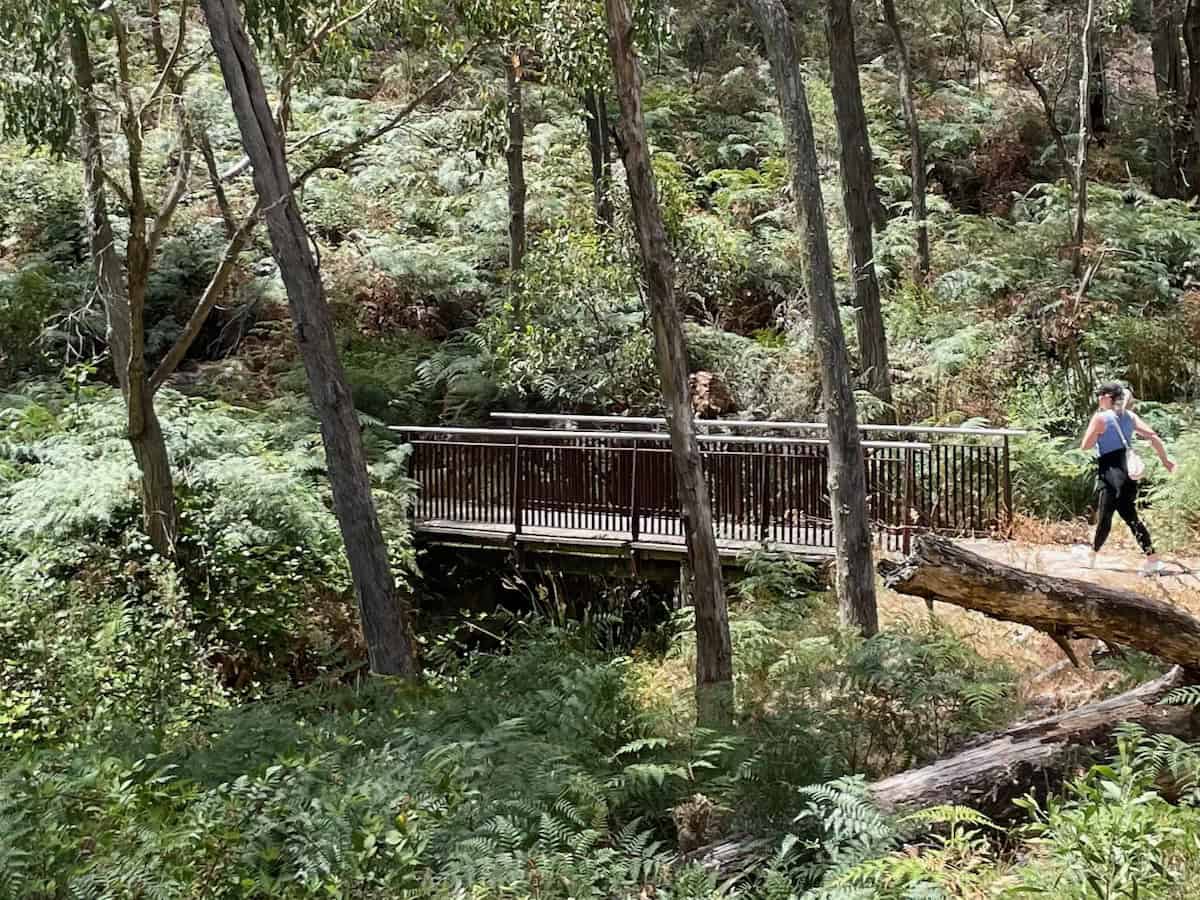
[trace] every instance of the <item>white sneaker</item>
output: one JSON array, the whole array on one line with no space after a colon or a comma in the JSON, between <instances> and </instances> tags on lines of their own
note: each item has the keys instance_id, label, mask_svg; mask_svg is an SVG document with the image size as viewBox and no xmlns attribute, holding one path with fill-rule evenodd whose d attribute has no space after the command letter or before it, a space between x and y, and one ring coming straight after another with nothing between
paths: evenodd
<instances>
[{"instance_id":1,"label":"white sneaker","mask_svg":"<svg viewBox=\"0 0 1200 900\"><path fill-rule=\"evenodd\" d=\"M1161 575L1166 569L1165 565L1159 560L1147 560L1140 569L1140 574L1147 577Z\"/></svg>"},{"instance_id":2,"label":"white sneaker","mask_svg":"<svg viewBox=\"0 0 1200 900\"><path fill-rule=\"evenodd\" d=\"M1095 567L1096 557L1096 552L1086 545L1078 545L1073 550L1072 555L1074 559L1078 561L1080 565L1090 569Z\"/></svg>"}]
</instances>

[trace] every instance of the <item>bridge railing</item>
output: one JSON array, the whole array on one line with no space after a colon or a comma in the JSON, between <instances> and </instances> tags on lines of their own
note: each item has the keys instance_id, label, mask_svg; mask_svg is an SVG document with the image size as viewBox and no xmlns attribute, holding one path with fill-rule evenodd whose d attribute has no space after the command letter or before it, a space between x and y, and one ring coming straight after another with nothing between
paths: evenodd
<instances>
[{"instance_id":1,"label":"bridge railing","mask_svg":"<svg viewBox=\"0 0 1200 900\"><path fill-rule=\"evenodd\" d=\"M513 531L583 532L632 540L683 539L668 436L664 432L542 429L498 429L401 427L413 448L411 475L423 486L415 508L417 520L510 527ZM929 530L960 535L992 534L1007 529L1011 516L1007 444L942 436L934 442L864 440L868 509L879 545L906 551L912 533ZM823 438L707 434L699 437L718 539L824 547L833 546L828 489L828 443Z\"/></svg>"}]
</instances>

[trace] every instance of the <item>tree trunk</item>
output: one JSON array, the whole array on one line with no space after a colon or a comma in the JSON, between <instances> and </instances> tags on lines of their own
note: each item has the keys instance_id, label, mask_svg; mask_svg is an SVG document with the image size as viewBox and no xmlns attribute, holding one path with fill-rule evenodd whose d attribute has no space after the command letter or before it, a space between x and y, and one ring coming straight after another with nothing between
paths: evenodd
<instances>
[{"instance_id":1,"label":"tree trunk","mask_svg":"<svg viewBox=\"0 0 1200 900\"><path fill-rule=\"evenodd\" d=\"M1017 725L1001 733L977 738L969 746L944 759L882 780L870 785L870 795L885 812L923 809L936 805L969 805L1001 821L1013 818L1017 811L1012 802L1029 793L1030 789L1056 786L1079 765L1099 758L1113 746L1115 729L1126 723L1137 723L1154 733L1170 733L1182 737L1192 735L1192 709L1158 705L1158 701L1171 690L1185 683L1182 670L1177 666L1163 676L1116 697L1093 703L1063 714Z\"/></svg>"},{"instance_id":2,"label":"tree trunk","mask_svg":"<svg viewBox=\"0 0 1200 900\"><path fill-rule=\"evenodd\" d=\"M1102 38L1097 38L1092 53L1092 72L1089 102L1089 118L1091 133L1097 136L1098 144L1103 147L1102 136L1108 131L1107 120L1108 92L1106 66L1106 57Z\"/></svg>"},{"instance_id":3,"label":"tree trunk","mask_svg":"<svg viewBox=\"0 0 1200 900\"><path fill-rule=\"evenodd\" d=\"M591 163L593 188L594 217L598 232L605 233L612 231L614 221L612 198L611 160L607 113L603 94L595 88L588 88L584 95L585 119Z\"/></svg>"},{"instance_id":4,"label":"tree trunk","mask_svg":"<svg viewBox=\"0 0 1200 900\"><path fill-rule=\"evenodd\" d=\"M509 268L514 275L521 270L526 247L526 184L523 159L524 131L521 58L519 52L514 49L508 55L506 62L506 105L508 138L506 150L508 181L509 233Z\"/></svg>"},{"instance_id":5,"label":"tree trunk","mask_svg":"<svg viewBox=\"0 0 1200 900\"><path fill-rule=\"evenodd\" d=\"M1186 194L1190 196L1195 194L1200 183L1200 0L1188 0L1183 23L1183 36L1188 58L1188 84L1186 106L1188 128L1187 170L1191 183Z\"/></svg>"},{"instance_id":6,"label":"tree trunk","mask_svg":"<svg viewBox=\"0 0 1200 900\"><path fill-rule=\"evenodd\" d=\"M895 417L891 414L892 394L886 334L874 261L871 208L878 203L873 173L873 161L859 79L851 5L849 0L829 0L827 8L827 30L832 81L832 92L839 135L843 200L847 222L850 264L855 291L856 327L864 377L869 390L889 407L888 422Z\"/></svg>"},{"instance_id":7,"label":"tree trunk","mask_svg":"<svg viewBox=\"0 0 1200 900\"><path fill-rule=\"evenodd\" d=\"M1134 723L1155 734L1170 734L1187 739L1196 734L1192 707L1159 705L1159 699L1186 682L1182 670L1177 666L1163 676L1110 699L1093 703L1058 715L1015 725L1000 733L978 736L952 755L922 767L899 773L868 785L868 795L883 812L891 814L916 811L942 805L966 805L981 811L999 823L1015 820L1023 814L1013 801L1035 792L1044 794L1078 770L1079 766L1102 758L1112 750L1119 725ZM696 862L720 873L722 880L763 867L778 850L777 842L743 833L730 836L681 856L682 861Z\"/></svg>"},{"instance_id":8,"label":"tree trunk","mask_svg":"<svg viewBox=\"0 0 1200 900\"><path fill-rule=\"evenodd\" d=\"M1081 36L1081 71L1078 100L1079 132L1075 169L1076 207L1074 221L1072 247L1072 272L1077 281L1082 273L1082 257L1088 201L1087 188L1087 173L1089 134L1089 101L1091 85L1092 37L1095 13L1095 0L1088 0L1086 13Z\"/></svg>"},{"instance_id":9,"label":"tree trunk","mask_svg":"<svg viewBox=\"0 0 1200 900\"><path fill-rule=\"evenodd\" d=\"M73 75L80 97L79 133L84 187L84 202L92 261L107 320L106 334L115 374L125 402L127 422L127 436L139 469L144 528L155 550L167 559L174 556L177 533L177 519L168 451L145 376L143 307L148 258L146 243L144 203L139 202L132 214L127 248L126 275L116 250L115 239L107 208L100 126L94 94L94 71L85 31L79 23L71 27L69 41Z\"/></svg>"},{"instance_id":10,"label":"tree trunk","mask_svg":"<svg viewBox=\"0 0 1200 900\"><path fill-rule=\"evenodd\" d=\"M731 720L733 710L732 651L721 566L713 528L709 495L694 427L687 368L687 352L682 319L674 294L674 264L659 206L645 130L641 92L641 79L635 54L633 26L626 0L606 0L609 46L621 112L618 141L625 167L655 338L657 360L669 428L672 460L677 482L695 610L697 644L696 687L698 715L702 723L721 724Z\"/></svg>"},{"instance_id":11,"label":"tree trunk","mask_svg":"<svg viewBox=\"0 0 1200 900\"><path fill-rule=\"evenodd\" d=\"M1200 620L1165 601L1084 581L1041 575L989 560L932 534L918 537L911 556L901 564L880 562L880 570L888 587L899 593L957 605L1001 620L1022 623L1063 639L1092 638L1132 647L1192 670L1200 670Z\"/></svg>"},{"instance_id":12,"label":"tree trunk","mask_svg":"<svg viewBox=\"0 0 1200 900\"><path fill-rule=\"evenodd\" d=\"M866 505L865 468L844 335L835 296L829 247L810 116L791 25L781 0L748 0L764 38L781 108L790 163L799 230L803 238L802 260L826 406L829 446L829 480L836 558L836 583L842 621L869 636L878 630L874 574Z\"/></svg>"},{"instance_id":13,"label":"tree trunk","mask_svg":"<svg viewBox=\"0 0 1200 900\"><path fill-rule=\"evenodd\" d=\"M911 64L907 46L896 13L894 0L881 0L885 18L896 48L899 69L898 76L901 103L910 141L912 189L912 215L917 228L917 253L919 274L924 278L928 276L931 268L926 205L927 182L925 158L916 106Z\"/></svg>"},{"instance_id":14,"label":"tree trunk","mask_svg":"<svg viewBox=\"0 0 1200 900\"><path fill-rule=\"evenodd\" d=\"M295 202L281 138L272 115L253 49L245 32L235 0L201 0L211 37L240 129L245 150L253 165L253 178L288 297L295 332L321 428L336 515L342 531L359 605L373 672L415 677L417 668L407 601L397 591L371 491L359 423L336 347L332 321L305 227Z\"/></svg>"},{"instance_id":15,"label":"tree trunk","mask_svg":"<svg viewBox=\"0 0 1200 900\"><path fill-rule=\"evenodd\" d=\"M1163 198L1178 198L1184 196L1184 186L1182 182L1183 149L1188 145L1187 133L1180 134L1180 124L1185 118L1182 106L1184 94L1180 40L1180 27L1176 0L1155 0L1152 12L1152 56L1159 116L1163 121L1157 146L1153 184L1154 193Z\"/></svg>"}]
</instances>

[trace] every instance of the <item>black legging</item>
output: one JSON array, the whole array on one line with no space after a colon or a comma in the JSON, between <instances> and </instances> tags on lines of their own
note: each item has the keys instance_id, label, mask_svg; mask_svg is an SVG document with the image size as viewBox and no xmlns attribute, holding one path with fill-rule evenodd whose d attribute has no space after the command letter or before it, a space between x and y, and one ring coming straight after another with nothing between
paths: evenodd
<instances>
[{"instance_id":1,"label":"black legging","mask_svg":"<svg viewBox=\"0 0 1200 900\"><path fill-rule=\"evenodd\" d=\"M1139 483L1128 476L1125 465L1126 452L1123 448L1103 455L1099 459L1099 503L1098 520L1093 545L1093 550L1100 551L1110 532L1114 512L1118 513L1129 527L1142 551L1149 556L1154 553L1150 533L1139 517L1136 506Z\"/></svg>"}]
</instances>

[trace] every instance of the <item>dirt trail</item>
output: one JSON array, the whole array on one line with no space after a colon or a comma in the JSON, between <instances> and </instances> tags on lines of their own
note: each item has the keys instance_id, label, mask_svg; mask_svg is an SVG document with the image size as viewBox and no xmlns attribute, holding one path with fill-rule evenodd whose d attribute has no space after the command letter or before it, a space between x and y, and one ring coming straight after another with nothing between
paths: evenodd
<instances>
[{"instance_id":1,"label":"dirt trail","mask_svg":"<svg viewBox=\"0 0 1200 900\"><path fill-rule=\"evenodd\" d=\"M1089 656L1099 643L1089 640L1072 642L1085 668L1075 670L1050 638L1026 626L992 620L980 614L946 604L935 604L933 614L988 658L1004 660L1020 674L1020 689L1026 702L1037 711L1054 712L1095 700L1117 688L1122 674L1111 669L1095 670ZM962 546L991 559L1039 573L1091 581L1163 599L1200 616L1200 560L1163 556L1169 570L1162 577L1146 578L1137 573L1143 558L1123 541L1099 554L1094 568L1088 568L1086 547L1009 541L963 540ZM883 624L903 619L911 620L928 614L923 601L882 590L880 597L880 613ZM1143 677L1152 678L1159 670L1147 670Z\"/></svg>"}]
</instances>

